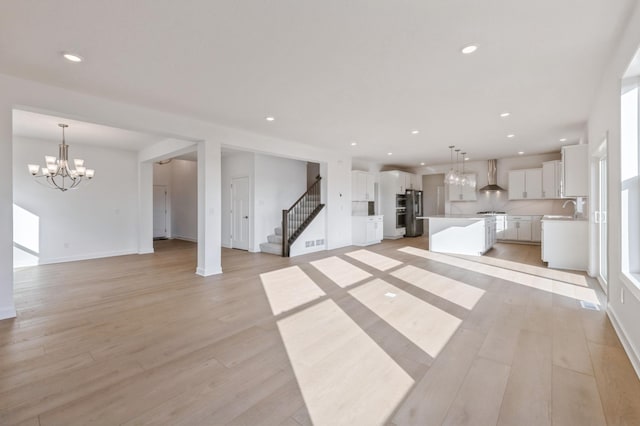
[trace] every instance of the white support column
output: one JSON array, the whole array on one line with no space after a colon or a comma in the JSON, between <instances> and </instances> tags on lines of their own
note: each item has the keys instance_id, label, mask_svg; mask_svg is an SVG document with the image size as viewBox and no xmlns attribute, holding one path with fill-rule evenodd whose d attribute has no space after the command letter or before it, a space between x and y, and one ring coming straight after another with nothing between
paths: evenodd
<instances>
[{"instance_id":1,"label":"white support column","mask_svg":"<svg viewBox=\"0 0 640 426\"><path fill-rule=\"evenodd\" d=\"M222 273L221 262L221 147L219 143L209 140L198 143L198 238L197 275L206 276Z\"/></svg>"},{"instance_id":2,"label":"white support column","mask_svg":"<svg viewBox=\"0 0 640 426\"><path fill-rule=\"evenodd\" d=\"M0 156L11 166L0 168L0 319L12 318L16 316L13 294L13 211L12 175L13 173L12 160L12 110L10 106L4 104L0 111Z\"/></svg>"},{"instance_id":3,"label":"white support column","mask_svg":"<svg viewBox=\"0 0 640 426\"><path fill-rule=\"evenodd\" d=\"M139 219L138 254L154 253L153 242L153 163L149 162L139 162L139 179L138 186L139 212Z\"/></svg>"}]
</instances>

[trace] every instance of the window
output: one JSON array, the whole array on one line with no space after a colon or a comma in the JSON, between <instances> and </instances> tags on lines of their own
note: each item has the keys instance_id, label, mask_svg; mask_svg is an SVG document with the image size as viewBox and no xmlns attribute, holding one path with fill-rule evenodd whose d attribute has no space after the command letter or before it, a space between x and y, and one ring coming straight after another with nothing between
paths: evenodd
<instances>
[{"instance_id":1,"label":"window","mask_svg":"<svg viewBox=\"0 0 640 426\"><path fill-rule=\"evenodd\" d=\"M621 237L622 271L625 276L637 286L640 287L640 209L639 152L638 126L639 122L638 116L639 108L639 90L638 77L628 81L624 81L621 99L621 166L620 170L621 186Z\"/></svg>"}]
</instances>

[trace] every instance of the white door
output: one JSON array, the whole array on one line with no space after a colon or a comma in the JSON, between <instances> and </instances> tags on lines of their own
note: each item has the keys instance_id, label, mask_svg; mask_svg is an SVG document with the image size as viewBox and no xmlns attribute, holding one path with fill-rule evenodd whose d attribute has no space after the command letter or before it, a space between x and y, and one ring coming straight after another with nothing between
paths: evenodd
<instances>
[{"instance_id":1,"label":"white door","mask_svg":"<svg viewBox=\"0 0 640 426\"><path fill-rule=\"evenodd\" d=\"M249 246L249 179L248 177L241 177L239 178L233 178L231 192L232 203L231 222L232 226L231 233L231 247L237 249L248 250Z\"/></svg>"},{"instance_id":2,"label":"white door","mask_svg":"<svg viewBox=\"0 0 640 426\"><path fill-rule=\"evenodd\" d=\"M167 238L167 186L153 186L153 238Z\"/></svg>"}]
</instances>

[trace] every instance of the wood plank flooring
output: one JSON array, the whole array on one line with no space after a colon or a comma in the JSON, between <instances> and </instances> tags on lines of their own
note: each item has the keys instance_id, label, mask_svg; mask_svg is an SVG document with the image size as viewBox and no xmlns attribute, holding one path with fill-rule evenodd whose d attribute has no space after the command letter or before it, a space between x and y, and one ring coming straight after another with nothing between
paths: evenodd
<instances>
[{"instance_id":1,"label":"wood plank flooring","mask_svg":"<svg viewBox=\"0 0 640 426\"><path fill-rule=\"evenodd\" d=\"M196 245L176 240L156 241L156 253L23 268L15 271L17 319L0 321L0 425L226 425L386 424L391 425L640 425L640 383L604 311L582 310L579 300L605 300L596 282L580 273L547 270L540 260L540 246L499 244L483 258L435 255L426 252L427 238L406 238L363 248L349 247L288 259L266 254L223 249L223 274L205 278L195 275ZM430 314L433 320L411 317L420 312Z\"/></svg>"}]
</instances>

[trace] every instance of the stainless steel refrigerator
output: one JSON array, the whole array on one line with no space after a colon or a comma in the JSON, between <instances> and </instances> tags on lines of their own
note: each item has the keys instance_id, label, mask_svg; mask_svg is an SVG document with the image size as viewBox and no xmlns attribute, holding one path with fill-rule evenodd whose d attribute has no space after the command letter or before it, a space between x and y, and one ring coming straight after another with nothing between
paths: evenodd
<instances>
[{"instance_id":1,"label":"stainless steel refrigerator","mask_svg":"<svg viewBox=\"0 0 640 426\"><path fill-rule=\"evenodd\" d=\"M419 190L406 190L406 228L405 237L412 237L421 236L423 233L423 219L417 219L417 217L423 216L423 191Z\"/></svg>"}]
</instances>

